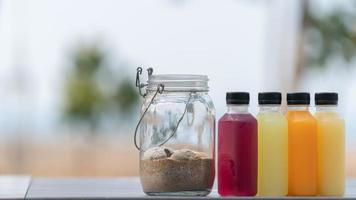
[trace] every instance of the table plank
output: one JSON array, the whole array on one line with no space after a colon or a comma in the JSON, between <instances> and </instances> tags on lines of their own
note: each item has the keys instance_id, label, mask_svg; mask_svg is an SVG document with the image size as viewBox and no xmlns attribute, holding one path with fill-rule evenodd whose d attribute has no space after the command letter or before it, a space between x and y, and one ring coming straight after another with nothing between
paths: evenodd
<instances>
[{"instance_id":1,"label":"table plank","mask_svg":"<svg viewBox=\"0 0 356 200\"><path fill-rule=\"evenodd\" d=\"M0 176L0 199L24 199L31 181L31 177L29 176Z\"/></svg>"},{"instance_id":2,"label":"table plank","mask_svg":"<svg viewBox=\"0 0 356 200\"><path fill-rule=\"evenodd\" d=\"M143 197L145 196L141 189L138 186L139 183L137 178L118 178L114 179L104 178L61 178L57 179L47 178L34 178L27 194L26 198L30 199L53 198L74 198L78 199L97 198L109 198L132 197Z\"/></svg>"},{"instance_id":3,"label":"table plank","mask_svg":"<svg viewBox=\"0 0 356 200\"><path fill-rule=\"evenodd\" d=\"M49 178L35 178L33 179L27 194L26 198L31 199L42 199L46 198L67 199L216 199L220 198L216 190L216 186L214 186L213 192L207 197L154 197L146 196L142 191L138 177L132 178L55 178L57 179ZM347 182L345 199L356 199L356 180L348 180ZM290 199L320 199L320 197L287 197ZM231 197L222 199L247 199L256 198L256 197ZM338 197L334 198L330 197L327 199L341 199ZM262 199L270 199L272 198L258 197ZM286 199L282 197L278 199Z\"/></svg>"}]
</instances>

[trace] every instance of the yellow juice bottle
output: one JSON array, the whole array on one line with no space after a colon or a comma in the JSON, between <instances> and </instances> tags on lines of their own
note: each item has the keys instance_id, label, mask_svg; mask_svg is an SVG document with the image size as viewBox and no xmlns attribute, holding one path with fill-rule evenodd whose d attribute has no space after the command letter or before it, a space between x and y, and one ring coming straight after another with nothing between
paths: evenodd
<instances>
[{"instance_id":1,"label":"yellow juice bottle","mask_svg":"<svg viewBox=\"0 0 356 200\"><path fill-rule=\"evenodd\" d=\"M281 97L281 93L270 92L268 93L259 93L258 99L260 107L260 111L257 116L258 122L258 196L282 196L287 195L288 189L288 126L287 121L280 111Z\"/></svg>"},{"instance_id":2,"label":"yellow juice bottle","mask_svg":"<svg viewBox=\"0 0 356 200\"><path fill-rule=\"evenodd\" d=\"M316 110L315 117L317 120L318 160L318 191L319 195L328 196L343 196L345 189L345 135L344 122L337 112L338 93L316 93L315 96Z\"/></svg>"},{"instance_id":3,"label":"yellow juice bottle","mask_svg":"<svg viewBox=\"0 0 356 200\"><path fill-rule=\"evenodd\" d=\"M310 93L288 93L287 95L288 111L286 115L288 122L288 141L289 139L288 147L289 151L288 160L289 171L288 174L288 195L297 196L312 196L317 194L317 123L315 119L311 114L308 109L310 102Z\"/></svg>"}]
</instances>

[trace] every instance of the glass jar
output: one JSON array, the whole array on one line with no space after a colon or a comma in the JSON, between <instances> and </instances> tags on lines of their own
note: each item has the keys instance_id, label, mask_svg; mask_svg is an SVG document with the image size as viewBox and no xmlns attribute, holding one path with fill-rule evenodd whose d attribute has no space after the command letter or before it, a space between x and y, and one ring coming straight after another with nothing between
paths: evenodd
<instances>
[{"instance_id":1,"label":"glass jar","mask_svg":"<svg viewBox=\"0 0 356 200\"><path fill-rule=\"evenodd\" d=\"M215 110L211 99L208 94L208 76L200 75L152 75L150 72L147 85L140 83L138 73L138 87L146 86L146 94L144 94L144 100L141 111L141 118L137 126L136 131L140 139L139 146L136 142L136 133L135 136L135 145L140 151L140 177L143 190L147 195L179 195L204 196L210 193L213 185L215 174L215 158L214 154L215 146Z\"/></svg>"}]
</instances>

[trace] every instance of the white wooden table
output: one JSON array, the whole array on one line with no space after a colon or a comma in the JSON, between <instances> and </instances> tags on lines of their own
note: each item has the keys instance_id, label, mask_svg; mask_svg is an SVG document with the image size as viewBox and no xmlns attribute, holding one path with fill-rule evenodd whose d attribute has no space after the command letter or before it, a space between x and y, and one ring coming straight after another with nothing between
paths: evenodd
<instances>
[{"instance_id":1,"label":"white wooden table","mask_svg":"<svg viewBox=\"0 0 356 200\"><path fill-rule=\"evenodd\" d=\"M154 197L146 196L142 191L138 177L128 178L32 178L28 176L0 176L0 199L252 199L256 198L269 199L275 199L277 198L255 197L235 197L221 198L217 193L215 187L212 193L206 197ZM346 189L346 195L342 199L356 199L356 179L347 180ZM288 197L288 199L321 199L321 197ZM328 199L340 199L340 197L328 197ZM287 197L279 198L280 199L284 199Z\"/></svg>"}]
</instances>

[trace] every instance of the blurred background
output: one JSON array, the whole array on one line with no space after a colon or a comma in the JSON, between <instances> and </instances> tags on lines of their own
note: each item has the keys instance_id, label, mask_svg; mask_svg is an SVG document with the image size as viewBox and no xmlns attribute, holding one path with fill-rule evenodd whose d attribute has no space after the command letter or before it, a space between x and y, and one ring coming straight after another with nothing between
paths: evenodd
<instances>
[{"instance_id":1,"label":"blurred background","mask_svg":"<svg viewBox=\"0 0 356 200\"><path fill-rule=\"evenodd\" d=\"M210 94L215 104L218 119L225 111L225 91L249 91L251 95L251 112L257 113L257 92L262 91L307 91L313 93L317 91L335 91L339 93L339 110L346 120L347 142L347 176L356 176L356 61L356 2L352 0L228 0L224 1L210 0L160 0L150 1L128 0L76 0L47 1L43 0L0 0L0 174L29 174L35 176L138 176L138 153L133 144L133 132L139 116L140 104L142 100L134 86L136 67L153 67L155 73L205 74L209 76Z\"/></svg>"}]
</instances>

